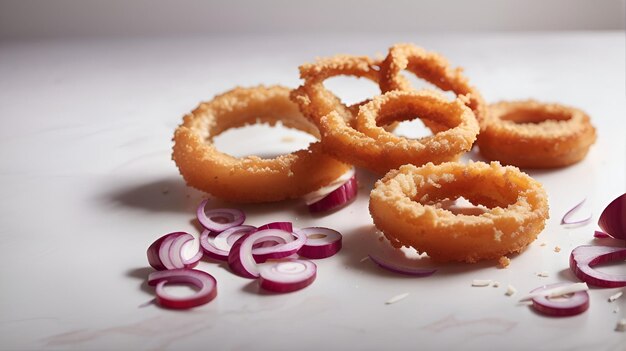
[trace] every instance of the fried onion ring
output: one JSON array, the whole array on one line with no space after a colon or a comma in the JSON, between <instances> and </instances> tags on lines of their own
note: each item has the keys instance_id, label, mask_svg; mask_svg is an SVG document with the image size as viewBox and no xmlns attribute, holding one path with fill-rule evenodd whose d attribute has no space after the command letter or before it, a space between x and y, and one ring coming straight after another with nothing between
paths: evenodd
<instances>
[{"instance_id":1,"label":"fried onion ring","mask_svg":"<svg viewBox=\"0 0 626 351\"><path fill-rule=\"evenodd\" d=\"M521 251L534 240L544 227L548 216L548 204L547 195L541 184L517 168L510 166L502 166L498 163L471 162L467 165L451 162L438 165L430 163L418 168L412 165L406 165L391 171L375 184L370 196L369 208L375 224L395 247L412 247L420 253L425 252L436 261L453 261L474 262L487 259L497 259L510 253ZM456 199L462 196L475 205L479 204L487 207L486 211L479 215L455 214L439 206L442 202Z\"/></svg>"},{"instance_id":2,"label":"fried onion ring","mask_svg":"<svg viewBox=\"0 0 626 351\"><path fill-rule=\"evenodd\" d=\"M511 102L500 102L489 106L489 113L484 129L478 137L478 144L480 152L483 156L491 160L497 160L505 164L528 168L550 168L567 166L578 162L584 159L590 147L596 140L596 129L591 125L589 116L581 110L558 104L546 104L531 100Z\"/></svg>"},{"instance_id":3,"label":"fried onion ring","mask_svg":"<svg viewBox=\"0 0 626 351\"><path fill-rule=\"evenodd\" d=\"M327 152L341 160L383 174L389 170L405 164L421 165L430 162L439 163L457 159L460 154L471 149L479 128L472 111L459 100L450 101L437 92L431 91L392 91L376 97L360 108L360 112L355 119L355 128L351 127L338 112L333 111L319 120L318 127L321 133L322 144ZM424 120L429 120L448 128L434 135L418 139L409 139L395 135L378 126L396 122L415 119L415 115Z\"/></svg>"},{"instance_id":4,"label":"fried onion ring","mask_svg":"<svg viewBox=\"0 0 626 351\"><path fill-rule=\"evenodd\" d=\"M346 122L350 123L361 105L365 104L368 100L349 106L344 105L339 98L324 86L324 81L332 77L343 75L369 79L379 85L379 62L365 56L338 55L332 57L319 59L314 63L303 64L299 68L301 77L304 81L303 85L292 91L291 98L300 108L301 112L312 121L317 124L322 117L334 111L338 113Z\"/></svg>"},{"instance_id":5,"label":"fried onion ring","mask_svg":"<svg viewBox=\"0 0 626 351\"><path fill-rule=\"evenodd\" d=\"M212 142L214 137L228 129L256 123L268 123L272 126L281 121L284 126L297 129L318 137L320 132L299 111L297 105L290 101L288 88L277 86L266 87L260 86L252 88L236 88L216 97L212 100L202 104L192 112L184 117L183 123L176 129L174 137L173 158L188 185L226 200L236 202L261 202L278 201L298 197L318 189L334 180L349 170L350 166L339 161L324 153L319 142L313 143L306 149L271 159L264 159L254 156L239 158L218 151Z\"/></svg>"},{"instance_id":6,"label":"fried onion ring","mask_svg":"<svg viewBox=\"0 0 626 351\"><path fill-rule=\"evenodd\" d=\"M396 44L390 48L387 56L380 66L380 79L379 84L382 91L386 92L394 90L413 90L411 83L400 73L405 69L445 91L452 91L470 107L481 125L486 113L486 105L479 91L469 83L468 79L462 74L462 67L452 68L446 58L438 54L410 44Z\"/></svg>"}]
</instances>

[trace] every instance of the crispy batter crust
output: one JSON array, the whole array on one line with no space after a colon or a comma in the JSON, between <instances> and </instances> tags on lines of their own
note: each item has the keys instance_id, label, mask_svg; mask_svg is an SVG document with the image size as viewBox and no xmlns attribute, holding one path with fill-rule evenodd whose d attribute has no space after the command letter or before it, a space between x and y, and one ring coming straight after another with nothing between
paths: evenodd
<instances>
[{"instance_id":1,"label":"crispy batter crust","mask_svg":"<svg viewBox=\"0 0 626 351\"><path fill-rule=\"evenodd\" d=\"M428 162L439 163L457 159L460 154L470 150L478 132L478 126L472 112L459 100L449 101L438 93L430 91L393 91L376 97L361 107L355 121L355 127L350 126L338 113L332 112L322 118L318 124L322 137L322 143L326 150L337 158L382 174L389 170L405 164L421 165ZM416 118L415 116L447 127L448 129L431 136L419 139L409 139L395 135L378 126Z\"/></svg>"},{"instance_id":2,"label":"crispy batter crust","mask_svg":"<svg viewBox=\"0 0 626 351\"><path fill-rule=\"evenodd\" d=\"M591 125L589 116L582 111L578 109L558 104L547 104L532 100L511 102L500 102L489 106L489 114L483 129L478 138L478 144L481 154L491 160L497 160L506 164L529 168L549 168L566 166L581 161L586 155L590 147L596 140L596 129Z\"/></svg>"},{"instance_id":3,"label":"crispy batter crust","mask_svg":"<svg viewBox=\"0 0 626 351\"><path fill-rule=\"evenodd\" d=\"M318 137L320 132L299 111L297 106L289 100L289 88L278 86L260 86L252 88L236 88L202 104L184 118L183 123L175 130L174 139L173 158L188 185L226 200L236 202L268 202L300 197L329 183L347 171L351 167L335 159L323 152L320 142L310 144L307 149L270 159L264 159L254 156L237 158L218 151L212 142L213 137L228 129L258 123L268 123L273 125L280 121L287 127L298 129Z\"/></svg>"},{"instance_id":4,"label":"crispy batter crust","mask_svg":"<svg viewBox=\"0 0 626 351\"><path fill-rule=\"evenodd\" d=\"M507 254L523 250L542 230L548 217L548 202L546 193L541 184L515 167L502 166L498 163L471 162L466 165L451 162L438 165L430 163L418 168L412 165L406 165L390 172L377 182L371 193L369 209L375 224L396 247L407 246L426 253L437 261L453 261L474 262L486 259L497 259ZM479 215L454 214L436 204L449 199L455 199L462 196L474 204L485 205L489 210Z\"/></svg>"},{"instance_id":5,"label":"crispy batter crust","mask_svg":"<svg viewBox=\"0 0 626 351\"><path fill-rule=\"evenodd\" d=\"M380 79L379 84L382 91L386 92L394 90L413 90L410 82L403 77L401 71L406 70L446 91L452 91L470 107L481 125L486 113L486 105L479 91L469 83L468 79L464 76L460 67L452 68L448 61L442 56L411 44L396 44L390 48L387 56L380 66Z\"/></svg>"}]
</instances>

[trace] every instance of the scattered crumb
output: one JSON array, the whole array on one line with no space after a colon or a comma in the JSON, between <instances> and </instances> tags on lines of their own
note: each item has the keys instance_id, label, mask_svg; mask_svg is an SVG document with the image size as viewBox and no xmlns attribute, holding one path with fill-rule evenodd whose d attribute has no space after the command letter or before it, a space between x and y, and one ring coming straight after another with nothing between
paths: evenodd
<instances>
[{"instance_id":1,"label":"scattered crumb","mask_svg":"<svg viewBox=\"0 0 626 351\"><path fill-rule=\"evenodd\" d=\"M390 305L388 304L393 304L404 299L409 296L409 293L404 293L395 296L386 301L385 304Z\"/></svg>"},{"instance_id":2,"label":"scattered crumb","mask_svg":"<svg viewBox=\"0 0 626 351\"><path fill-rule=\"evenodd\" d=\"M492 285L494 288L498 288L500 284L498 281L494 281Z\"/></svg>"},{"instance_id":3,"label":"scattered crumb","mask_svg":"<svg viewBox=\"0 0 626 351\"><path fill-rule=\"evenodd\" d=\"M505 293L506 296L510 296L514 295L517 291L517 289L511 285L509 284L507 287L507 291Z\"/></svg>"},{"instance_id":4,"label":"scattered crumb","mask_svg":"<svg viewBox=\"0 0 626 351\"><path fill-rule=\"evenodd\" d=\"M621 332L625 332L626 330L626 318L621 318L617 323L615 329L615 331Z\"/></svg>"},{"instance_id":5,"label":"scattered crumb","mask_svg":"<svg viewBox=\"0 0 626 351\"><path fill-rule=\"evenodd\" d=\"M477 287L483 287L491 285L492 281L493 280L486 280L476 279L472 281L472 285L470 286Z\"/></svg>"},{"instance_id":6,"label":"scattered crumb","mask_svg":"<svg viewBox=\"0 0 626 351\"><path fill-rule=\"evenodd\" d=\"M295 140L295 138L290 136L285 136L281 138L281 142L290 143L290 142L294 142Z\"/></svg>"},{"instance_id":7,"label":"scattered crumb","mask_svg":"<svg viewBox=\"0 0 626 351\"><path fill-rule=\"evenodd\" d=\"M623 292L621 291L618 292L610 296L608 299L609 302L613 302L619 298L623 295Z\"/></svg>"},{"instance_id":8,"label":"scattered crumb","mask_svg":"<svg viewBox=\"0 0 626 351\"><path fill-rule=\"evenodd\" d=\"M613 313L618 313L620 310L619 306L616 306L614 310L613 309Z\"/></svg>"},{"instance_id":9,"label":"scattered crumb","mask_svg":"<svg viewBox=\"0 0 626 351\"><path fill-rule=\"evenodd\" d=\"M546 246L548 244L544 242L543 242L539 245L542 247Z\"/></svg>"},{"instance_id":10,"label":"scattered crumb","mask_svg":"<svg viewBox=\"0 0 626 351\"><path fill-rule=\"evenodd\" d=\"M381 242L385 241L384 240L384 236L383 238L382 236L377 239Z\"/></svg>"},{"instance_id":11,"label":"scattered crumb","mask_svg":"<svg viewBox=\"0 0 626 351\"><path fill-rule=\"evenodd\" d=\"M555 246L554 248L554 252L558 253L559 251L560 253L561 249L559 246Z\"/></svg>"},{"instance_id":12,"label":"scattered crumb","mask_svg":"<svg viewBox=\"0 0 626 351\"><path fill-rule=\"evenodd\" d=\"M369 260L369 256L366 256L362 258L359 262L361 263L366 261Z\"/></svg>"},{"instance_id":13,"label":"scattered crumb","mask_svg":"<svg viewBox=\"0 0 626 351\"><path fill-rule=\"evenodd\" d=\"M169 193L169 188L165 187L163 189L162 187L162 191L161 189L162 194L166 194Z\"/></svg>"},{"instance_id":14,"label":"scattered crumb","mask_svg":"<svg viewBox=\"0 0 626 351\"><path fill-rule=\"evenodd\" d=\"M536 272L536 275L539 277L544 277L542 278L549 277L549 273L545 271L540 271L542 272Z\"/></svg>"},{"instance_id":15,"label":"scattered crumb","mask_svg":"<svg viewBox=\"0 0 626 351\"><path fill-rule=\"evenodd\" d=\"M503 256L499 258L498 263L498 267L501 268L505 268L509 266L510 262L511 262L509 258L505 256Z\"/></svg>"}]
</instances>

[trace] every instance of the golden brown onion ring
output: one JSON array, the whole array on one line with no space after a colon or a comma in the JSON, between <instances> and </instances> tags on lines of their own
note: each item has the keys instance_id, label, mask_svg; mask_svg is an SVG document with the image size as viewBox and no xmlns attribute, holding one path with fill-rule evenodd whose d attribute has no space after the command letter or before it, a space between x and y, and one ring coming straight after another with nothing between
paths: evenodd
<instances>
[{"instance_id":1,"label":"golden brown onion ring","mask_svg":"<svg viewBox=\"0 0 626 351\"><path fill-rule=\"evenodd\" d=\"M341 160L383 174L389 170L405 164L421 165L430 162L439 163L457 159L459 155L471 149L479 128L473 113L460 100L450 101L437 92L431 91L394 91L375 97L361 108L355 120L355 129L338 113L333 111L319 120L318 127L321 133L322 145L326 151ZM395 135L378 126L417 118L424 119L447 127L447 129L428 137L417 139L409 139Z\"/></svg>"},{"instance_id":2,"label":"golden brown onion ring","mask_svg":"<svg viewBox=\"0 0 626 351\"><path fill-rule=\"evenodd\" d=\"M322 117L334 111L344 118L350 124L354 116L358 112L359 106L367 102L366 101L350 106L343 104L339 98L325 87L323 83L329 78L342 75L368 79L377 84L379 83L379 76L378 61L373 60L366 56L337 55L332 57L319 59L314 63L307 63L299 67L301 77L304 81L303 85L296 89L291 94L291 99L298 104L302 113L313 122L317 124Z\"/></svg>"},{"instance_id":3,"label":"golden brown onion ring","mask_svg":"<svg viewBox=\"0 0 626 351\"><path fill-rule=\"evenodd\" d=\"M481 125L486 113L486 106L481 94L475 87L471 86L468 80L462 73L463 69L459 67L453 69L445 57L438 54L410 44L396 44L390 48L387 56L380 66L380 87L383 92L395 90L412 90L411 84L403 76L401 72L405 69L445 91L452 91L470 107Z\"/></svg>"},{"instance_id":4,"label":"golden brown onion ring","mask_svg":"<svg viewBox=\"0 0 626 351\"><path fill-rule=\"evenodd\" d=\"M273 125L280 121L284 126L297 129L319 137L319 132L299 111L297 105L290 101L288 88L277 86L266 87L260 86L252 88L236 88L216 97L212 100L202 104L191 113L185 116L183 122L175 132L174 139L173 158L188 185L226 200L236 202L261 202L278 201L298 197L318 189L334 180L349 170L350 166L339 161L324 153L319 142L313 143L306 149L271 159L263 159L256 156L237 158L221 152L212 143L212 138L228 129L258 123L267 123Z\"/></svg>"},{"instance_id":5,"label":"golden brown onion ring","mask_svg":"<svg viewBox=\"0 0 626 351\"><path fill-rule=\"evenodd\" d=\"M558 104L546 104L531 100L511 102L500 102L489 106L489 114L483 129L478 138L478 145L481 154L491 160L497 160L503 163L528 168L549 168L566 166L581 161L586 155L590 147L596 140L595 128L591 125L589 116L582 111L578 109Z\"/></svg>"},{"instance_id":6,"label":"golden brown onion ring","mask_svg":"<svg viewBox=\"0 0 626 351\"><path fill-rule=\"evenodd\" d=\"M510 253L521 251L534 240L544 227L548 214L547 195L541 184L515 167L502 166L498 163L471 162L467 165L451 162L438 165L430 163L418 168L412 165L406 165L391 171L375 184L370 196L370 212L376 225L395 247L407 246L426 253L435 260L473 262L485 259L497 259ZM479 215L455 214L436 204L462 197L476 205L480 204L489 207L487 211Z\"/></svg>"}]
</instances>

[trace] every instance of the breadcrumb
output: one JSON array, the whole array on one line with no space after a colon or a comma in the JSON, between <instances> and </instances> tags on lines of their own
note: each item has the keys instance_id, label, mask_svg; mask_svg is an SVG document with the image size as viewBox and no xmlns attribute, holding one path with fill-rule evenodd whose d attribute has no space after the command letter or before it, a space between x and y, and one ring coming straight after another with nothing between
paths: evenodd
<instances>
[{"instance_id":1,"label":"breadcrumb","mask_svg":"<svg viewBox=\"0 0 626 351\"><path fill-rule=\"evenodd\" d=\"M559 251L560 253L561 249L559 246L555 246L554 248L554 252L558 253Z\"/></svg>"},{"instance_id":2,"label":"breadcrumb","mask_svg":"<svg viewBox=\"0 0 626 351\"><path fill-rule=\"evenodd\" d=\"M510 262L511 262L509 258L505 256L501 256L498 261L498 267L503 269L509 266Z\"/></svg>"}]
</instances>

